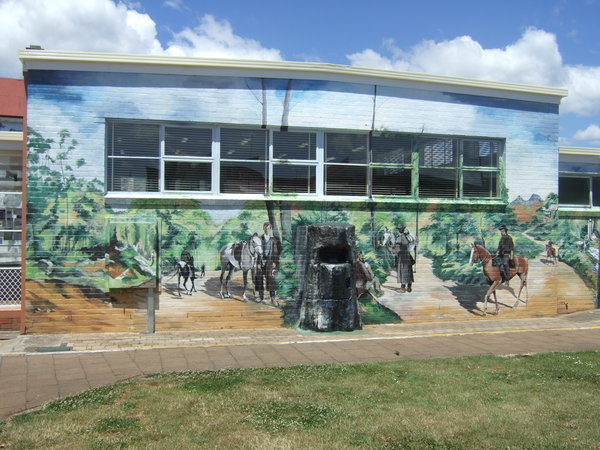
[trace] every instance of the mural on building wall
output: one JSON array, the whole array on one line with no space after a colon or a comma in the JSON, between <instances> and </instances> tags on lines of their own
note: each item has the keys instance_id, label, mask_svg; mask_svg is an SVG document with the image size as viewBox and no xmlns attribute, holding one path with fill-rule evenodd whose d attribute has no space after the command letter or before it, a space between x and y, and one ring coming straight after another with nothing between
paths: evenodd
<instances>
[{"instance_id":1,"label":"mural on building wall","mask_svg":"<svg viewBox=\"0 0 600 450\"><path fill-rule=\"evenodd\" d=\"M301 307L300 289L304 254L299 230L308 225L332 222L350 224L355 228L354 274L362 324L481 318L488 312L515 317L541 316L592 308L598 253L593 244L590 224L585 220L560 220L555 217L557 198L544 174L534 174L541 182L518 175L527 164L525 151L507 155L507 164L516 171L508 173L509 206L501 210L475 204L462 207L384 203L349 203L283 200L218 200L106 199L104 191L104 128L97 109L80 111L81 104L104 104L101 116L112 117L155 118L140 105L150 88L133 89L126 104L113 100L115 86L88 86L84 84L69 88L60 85L54 95L48 86L31 86L28 139L27 302L29 331L142 330L147 288L156 292L158 330L239 327L297 326ZM267 93L268 101L250 91L265 88L255 81L225 87L223 92L213 89L215 80L204 80L191 100L180 86L168 86L160 91L167 104L160 119L228 121L259 124L275 115L287 125L317 126L310 104L342 101L343 89L337 85L305 82L301 90L291 92L289 83ZM490 127L495 123L485 105L463 105L465 100L405 92L406 98L397 93L381 103L377 118L382 126L393 130L394 110L417 101L452 101L463 113L461 127ZM374 117L369 88L343 85L367 117ZM528 126L534 130L538 112L523 107L506 120L525 143L522 115L530 114ZM208 90L215 91L238 117L224 117L223 103L213 102L218 111L195 110ZM373 123L362 123L358 112L338 127L367 130ZM527 146L530 151L543 147L538 133ZM399 125L404 130L421 129L424 125L416 122ZM442 132L440 123L428 122L428 132ZM513 244L500 244L504 226ZM244 108L231 108L235 98ZM485 299L495 302L486 312ZM261 98L261 106L247 106ZM57 114L43 114L49 107ZM538 184L540 193L531 191Z\"/></svg>"},{"instance_id":2,"label":"mural on building wall","mask_svg":"<svg viewBox=\"0 0 600 450\"><path fill-rule=\"evenodd\" d=\"M524 308L533 315L587 306L562 304L548 289L557 285L558 270L575 270L577 278L561 279L572 293L580 293L591 305L597 255L585 220L560 220L552 217L556 196L517 198L503 212L405 209L383 204L367 209L355 204L277 201L239 201L221 218L218 204L205 206L199 201L134 200L129 205L112 208L105 205L99 181L77 178L76 167L83 167L86 161L77 159L75 168L67 158L78 144L65 129L54 142L30 128L27 277L30 284L28 305L33 314L61 312L61 302L69 298L68 308L73 308L73 299L79 297L82 303L97 302L108 308L125 305L143 310L144 306L123 300L132 288L158 287L161 292L158 306L168 314L169 300L183 300L192 310L209 300L214 304L248 304L276 312L279 324L296 326L300 307L298 271L303 249L298 247L297 230L304 225L329 222L353 224L356 230L356 287L363 324L421 320L481 317L485 312L485 298L496 299L498 308L505 312ZM502 273L502 251L500 227L506 227L511 238L516 264L507 263L505 277ZM51 289L62 291L64 296L49 295ZM48 195L48 186L60 187ZM515 278L507 286L502 279Z\"/></svg>"}]
</instances>

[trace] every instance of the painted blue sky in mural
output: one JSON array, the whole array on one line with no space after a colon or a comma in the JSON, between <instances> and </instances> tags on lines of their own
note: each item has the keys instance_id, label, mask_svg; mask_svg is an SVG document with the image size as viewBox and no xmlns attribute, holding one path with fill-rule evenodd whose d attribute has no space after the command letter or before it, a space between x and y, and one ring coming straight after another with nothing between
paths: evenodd
<instances>
[{"instance_id":1,"label":"painted blue sky in mural","mask_svg":"<svg viewBox=\"0 0 600 450\"><path fill-rule=\"evenodd\" d=\"M37 0L0 0L0 76L19 77L21 69L15 52L31 44L38 44L47 49L141 53L199 56L311 61L357 65L541 85L567 87L570 94L561 106L561 145L600 146L600 41L597 29L597 19L600 15L600 0L568 0L483 2L474 0L402 2L377 0L353 5L347 1L335 0L324 2L315 0L246 2L223 0L86 0L41 1Z\"/></svg>"}]
</instances>

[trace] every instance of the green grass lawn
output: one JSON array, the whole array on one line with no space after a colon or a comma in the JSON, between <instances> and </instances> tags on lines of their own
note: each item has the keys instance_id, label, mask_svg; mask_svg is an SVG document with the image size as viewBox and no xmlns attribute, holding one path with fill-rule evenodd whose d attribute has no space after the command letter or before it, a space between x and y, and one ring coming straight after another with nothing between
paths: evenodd
<instances>
[{"instance_id":1,"label":"green grass lawn","mask_svg":"<svg viewBox=\"0 0 600 450\"><path fill-rule=\"evenodd\" d=\"M0 425L0 448L99 448L181 449L192 448L255 449L440 448L478 449L487 448L600 448L600 352L542 354L506 358L489 356L348 365L303 366L290 368L235 370L158 375L93 390L46 405L43 409L15 417Z\"/></svg>"}]
</instances>

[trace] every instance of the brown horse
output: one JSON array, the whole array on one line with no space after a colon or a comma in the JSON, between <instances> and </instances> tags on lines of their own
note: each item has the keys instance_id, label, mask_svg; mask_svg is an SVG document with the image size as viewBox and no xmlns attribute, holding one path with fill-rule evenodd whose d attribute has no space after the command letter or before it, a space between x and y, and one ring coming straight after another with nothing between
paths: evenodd
<instances>
[{"instance_id":1,"label":"brown horse","mask_svg":"<svg viewBox=\"0 0 600 450\"><path fill-rule=\"evenodd\" d=\"M483 314L487 315L487 303L489 298L493 293L496 309L495 315L499 313L499 308L496 294L496 290L502 281L502 276L500 272L500 268L493 265L492 261L493 257L485 248L477 244L472 244L470 263L471 265L477 260L482 262L483 271L490 285L490 286L484 297L484 305ZM513 259L515 263L515 267L508 268L508 280L512 279L515 275L519 276L521 282L516 301L512 308L516 308L519 305L521 292L525 287L526 293L525 305L528 300L527 284L528 264L527 258L520 256L515 256Z\"/></svg>"}]
</instances>

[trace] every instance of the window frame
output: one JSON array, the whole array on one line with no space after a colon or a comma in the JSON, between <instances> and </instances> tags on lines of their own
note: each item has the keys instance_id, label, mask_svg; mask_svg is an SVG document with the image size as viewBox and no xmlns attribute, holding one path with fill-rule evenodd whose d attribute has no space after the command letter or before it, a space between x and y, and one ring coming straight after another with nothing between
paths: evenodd
<instances>
[{"instance_id":1,"label":"window frame","mask_svg":"<svg viewBox=\"0 0 600 450\"><path fill-rule=\"evenodd\" d=\"M596 199L594 195L594 182L600 183L600 174L590 174L572 173L560 172L559 177L558 184L559 182L558 203L560 208L587 209L600 209L600 202L600 198ZM561 180L566 178L573 179L586 180L588 185L587 190L587 201L585 204L579 203L569 203L561 202L560 197L560 184ZM600 187L598 190L598 197L600 197ZM595 201L599 203L598 205L594 205Z\"/></svg>"},{"instance_id":2,"label":"window frame","mask_svg":"<svg viewBox=\"0 0 600 450\"><path fill-rule=\"evenodd\" d=\"M506 146L506 138L492 137L444 135L420 135L413 133L294 128L284 131L278 128L240 125L236 124L183 123L172 121L161 121L106 118L105 193L106 197L123 198L150 197L165 198L175 197L244 198L283 198L290 197L301 200L361 201L368 200L387 202L430 203L462 203L505 204L506 200L503 195L505 183L503 165ZM265 164L264 193L221 193L222 163L246 160L221 158L222 144L222 129L234 129L260 131L266 134L266 159L254 161ZM137 191L111 190L114 184L109 178L111 159L155 159L159 160L158 191ZM114 124L150 124L159 126L159 157L131 156L111 156L112 144L109 139L114 138ZM210 191L166 190L166 164L171 161L210 164ZM211 130L210 156L183 156L166 154L166 128L185 128ZM366 172L366 186L364 195L327 194L327 168L336 165L355 167L364 167ZM367 148L364 162L351 162L327 161L327 136L331 134L346 134L364 137ZM314 157L309 153L306 159L276 157L275 138L276 133L304 133L315 139ZM419 180L423 171L429 169L454 171L457 175L455 193L451 196L420 196ZM455 143L455 164L450 167L442 165L421 164L420 139L447 139ZM277 192L274 183L274 171L284 166L308 167L307 192ZM469 166L463 164L464 143L471 141L489 141L498 146L497 166ZM410 152L398 147L402 153L401 162L378 162L374 156L374 138L378 138L389 136L399 141L406 138L410 143ZM490 196L467 195L464 191L464 173L484 172L493 174L495 187L490 186ZM393 194L381 194L381 185L376 189L377 171L386 169L400 172L406 179L393 188L403 193ZM314 170L314 193L312 187L311 170Z\"/></svg>"},{"instance_id":3,"label":"window frame","mask_svg":"<svg viewBox=\"0 0 600 450\"><path fill-rule=\"evenodd\" d=\"M304 197L317 197L323 188L323 182L322 177L319 177L319 167L322 166L323 146L323 136L319 133L313 130L292 130L288 131L274 130L270 130L268 141L268 160L269 164L268 169L268 195L300 195ZM288 193L276 192L274 189L274 171L275 167L285 167L283 166L306 167L315 167L315 192L299 193ZM274 156L275 146L275 133L293 133L314 135L315 143L315 154L313 159L310 158L310 148L309 151L309 158L304 159L290 158L277 158ZM311 187L309 181L309 191ZM320 154L321 160L318 159Z\"/></svg>"},{"instance_id":4,"label":"window frame","mask_svg":"<svg viewBox=\"0 0 600 450\"><path fill-rule=\"evenodd\" d=\"M214 149L214 138L215 132L213 126L180 125L178 124L160 124L159 134L160 152L160 159L159 188L158 192L168 194L175 193L184 194L193 193L208 194L214 192L214 168L215 164ZM167 183L166 176L167 175L166 166L166 162L184 162L202 164L210 164L210 172L211 176L210 183L210 189L201 191L179 190L171 190L166 187ZM177 128L190 129L211 130L211 145L210 143L211 152L211 156L177 156L167 154L167 141L166 136L167 128Z\"/></svg>"}]
</instances>

